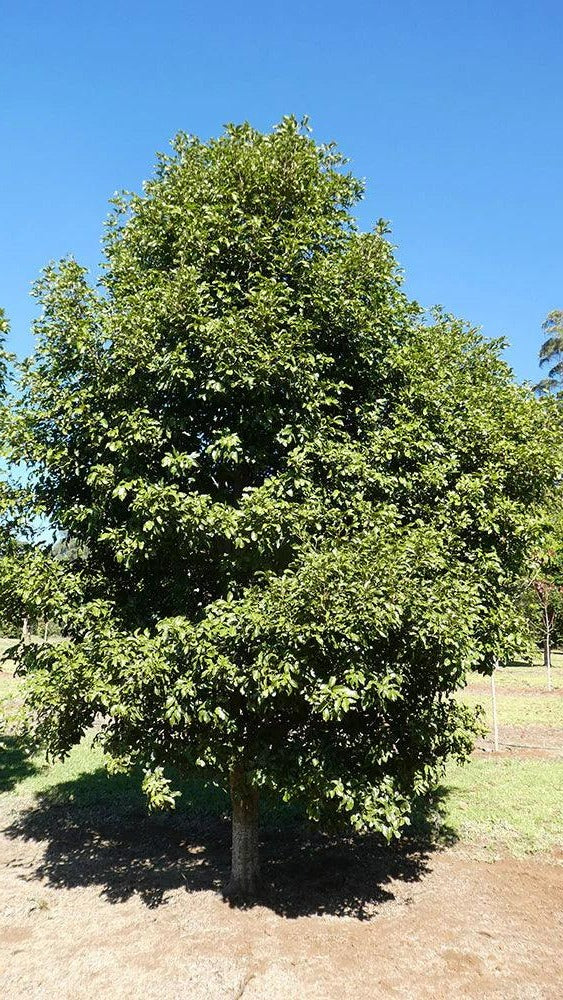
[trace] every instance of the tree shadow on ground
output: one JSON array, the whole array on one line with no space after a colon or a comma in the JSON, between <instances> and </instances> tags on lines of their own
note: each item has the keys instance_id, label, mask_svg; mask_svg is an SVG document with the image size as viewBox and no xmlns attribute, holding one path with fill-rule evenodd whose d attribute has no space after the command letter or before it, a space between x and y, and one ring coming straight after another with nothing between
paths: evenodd
<instances>
[{"instance_id":1,"label":"tree shadow on ground","mask_svg":"<svg viewBox=\"0 0 563 1000\"><path fill-rule=\"evenodd\" d=\"M23 741L14 736L0 733L0 793L10 791L25 778L37 772L38 767L31 757L29 749Z\"/></svg>"},{"instance_id":2,"label":"tree shadow on ground","mask_svg":"<svg viewBox=\"0 0 563 1000\"><path fill-rule=\"evenodd\" d=\"M187 793L185 806L175 814L151 816L145 812L137 786L124 776L108 777L102 770L84 775L38 795L32 806L24 807L3 833L15 840L20 838L44 843L43 859L25 878L44 880L49 886L64 888L97 886L108 901L119 904L136 895L150 908L166 903L168 894L183 887L188 892L220 889L228 879L230 859L230 827L223 794L212 788L210 800L200 786ZM429 859L435 846L426 834L390 848L373 836L349 837L329 836L311 828L291 814L285 823L277 810L274 824L265 817L262 852L265 888L257 903L287 917L324 914L370 919L380 904L395 899L398 884L417 882L430 870ZM431 816L436 809L436 797L425 811Z\"/></svg>"}]
</instances>

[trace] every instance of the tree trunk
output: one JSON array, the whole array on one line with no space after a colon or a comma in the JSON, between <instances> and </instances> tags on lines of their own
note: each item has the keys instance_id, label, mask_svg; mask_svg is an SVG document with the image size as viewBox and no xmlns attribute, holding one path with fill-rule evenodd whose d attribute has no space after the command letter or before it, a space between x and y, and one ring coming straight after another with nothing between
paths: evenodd
<instances>
[{"instance_id":1,"label":"tree trunk","mask_svg":"<svg viewBox=\"0 0 563 1000\"><path fill-rule=\"evenodd\" d=\"M231 879L224 892L225 897L240 902L252 900L258 892L260 880L259 863L259 796L258 789L252 786L242 768L234 768L230 775L230 781L232 812L232 856Z\"/></svg>"},{"instance_id":2,"label":"tree trunk","mask_svg":"<svg viewBox=\"0 0 563 1000\"><path fill-rule=\"evenodd\" d=\"M491 676L492 709L493 715L493 744L495 752L499 752L498 714L497 713L496 687L495 680L495 671L497 667L497 662L495 662Z\"/></svg>"},{"instance_id":3,"label":"tree trunk","mask_svg":"<svg viewBox=\"0 0 563 1000\"><path fill-rule=\"evenodd\" d=\"M552 688L551 675L551 648L550 639L551 625L546 607L544 610L544 666L546 667L547 675L547 687L550 692Z\"/></svg>"}]
</instances>

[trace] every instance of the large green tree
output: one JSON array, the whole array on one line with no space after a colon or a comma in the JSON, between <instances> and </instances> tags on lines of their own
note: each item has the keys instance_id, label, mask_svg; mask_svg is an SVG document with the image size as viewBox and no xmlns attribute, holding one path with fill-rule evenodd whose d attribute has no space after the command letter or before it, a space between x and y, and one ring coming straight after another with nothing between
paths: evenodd
<instances>
[{"instance_id":1,"label":"large green tree","mask_svg":"<svg viewBox=\"0 0 563 1000\"><path fill-rule=\"evenodd\" d=\"M13 575L13 585L61 625L62 642L21 648L20 658L32 726L53 753L65 753L98 718L101 741L115 766L144 766L146 791L155 806L174 801L173 774L195 770L231 789L233 820L232 895L252 895L258 882L258 810L261 791L301 803L309 817L398 836L415 797L432 783L449 754L467 755L475 720L454 698L469 667L486 671L515 644L518 623L514 600L539 505L559 466L559 436L546 404L515 385L496 345L445 314L426 318L405 296L384 224L360 233L350 212L363 190L333 146L317 145L298 121L288 117L268 135L242 125L207 143L180 133L141 194L118 198L106 232L104 268L97 288L73 259L47 268L36 289L42 306L35 354L24 365L11 435L12 455L30 470L35 512L75 540L82 555L75 561L56 561L40 551Z\"/></svg>"}]
</instances>

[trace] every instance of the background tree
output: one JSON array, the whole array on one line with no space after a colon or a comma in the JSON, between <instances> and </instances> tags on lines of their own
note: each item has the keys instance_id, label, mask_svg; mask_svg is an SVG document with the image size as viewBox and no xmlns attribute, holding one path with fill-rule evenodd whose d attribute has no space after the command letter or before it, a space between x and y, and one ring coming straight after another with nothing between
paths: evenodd
<instances>
[{"instance_id":1,"label":"background tree","mask_svg":"<svg viewBox=\"0 0 563 1000\"><path fill-rule=\"evenodd\" d=\"M547 687L551 691L552 650L556 642L560 641L563 622L563 521L560 489L557 489L546 504L543 520L543 525L537 548L531 553L529 598L526 603L532 640L542 646L544 662L547 674Z\"/></svg>"},{"instance_id":2,"label":"background tree","mask_svg":"<svg viewBox=\"0 0 563 1000\"><path fill-rule=\"evenodd\" d=\"M544 529L542 533L542 544L533 555L531 566L532 582L531 586L532 600L528 603L532 633L540 635L548 681L548 688L551 689L551 649L561 623L561 613L563 609L563 523L561 509L561 489L553 493L546 506ZM551 395L560 401L563 394L563 310L554 310L548 314L542 328L546 336L538 354L540 366L550 365L547 377L540 381L533 389L540 395ZM536 609L540 610L541 624L536 619ZM561 424L561 415L559 411L555 417Z\"/></svg>"},{"instance_id":3,"label":"background tree","mask_svg":"<svg viewBox=\"0 0 563 1000\"><path fill-rule=\"evenodd\" d=\"M65 753L99 716L101 741L114 767L144 766L146 791L153 806L174 803L173 773L195 770L230 789L233 815L232 896L254 894L258 879L258 805L261 792L300 802L310 818L399 836L415 796L432 785L449 754L467 755L476 720L454 697L469 668L487 671L518 644L515 598L541 503L559 468L560 436L550 405L515 385L499 348L441 312L428 320L405 296L384 224L360 234L349 211L363 192L332 145L319 147L293 117L285 119L270 135L234 125L210 143L180 133L141 194L118 197L106 234L103 278L97 290L73 259L47 268L36 289L42 308L35 355L24 364L11 435L11 456L31 469L34 511L81 546L79 561L58 561L45 549L17 569L12 582L26 602L39 602L61 626L63 641L19 650L31 725L53 754Z\"/></svg>"},{"instance_id":4,"label":"background tree","mask_svg":"<svg viewBox=\"0 0 563 1000\"><path fill-rule=\"evenodd\" d=\"M563 388L563 310L555 310L549 313L542 327L545 337L539 352L539 362L541 367L550 365L547 377L541 380L534 388L540 395L551 393L560 398Z\"/></svg>"},{"instance_id":5,"label":"background tree","mask_svg":"<svg viewBox=\"0 0 563 1000\"><path fill-rule=\"evenodd\" d=\"M13 568L21 559L29 544L29 526L25 517L22 513L29 505L29 494L25 484L18 481L18 475L12 475L6 462L2 462L0 476L0 633L4 635L17 636L21 635L26 608L17 587L12 586ZM9 391L13 358L6 349L5 345L9 330L9 324L4 312L0 307L0 448L6 449L10 417L6 402Z\"/></svg>"},{"instance_id":6,"label":"background tree","mask_svg":"<svg viewBox=\"0 0 563 1000\"><path fill-rule=\"evenodd\" d=\"M547 674L547 689L552 690L551 672L552 660L552 640L556 617L561 613L561 584L557 584L548 578L548 574L544 573L532 581L532 589L541 609L542 631L542 641L544 664Z\"/></svg>"}]
</instances>

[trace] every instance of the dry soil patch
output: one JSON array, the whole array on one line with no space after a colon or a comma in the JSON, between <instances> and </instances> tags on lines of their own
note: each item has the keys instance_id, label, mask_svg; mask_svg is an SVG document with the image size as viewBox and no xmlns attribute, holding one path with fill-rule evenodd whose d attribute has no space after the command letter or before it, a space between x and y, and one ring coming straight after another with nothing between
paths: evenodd
<instances>
[{"instance_id":1,"label":"dry soil patch","mask_svg":"<svg viewBox=\"0 0 563 1000\"><path fill-rule=\"evenodd\" d=\"M563 957L561 946L563 915L563 868L556 859L504 860L489 864L469 859L456 849L400 859L369 848L304 845L299 838L265 844L275 885L265 903L244 911L230 908L216 892L228 863L224 827L193 831L184 837L136 821L121 833L110 823L72 823L62 810L58 830L55 816L42 826L26 813L9 816L0 845L0 995L15 1000L87 1000L91 998L165 1000L371 1000L394 998L409 1000L556 1000L563 995Z\"/></svg>"}]
</instances>

